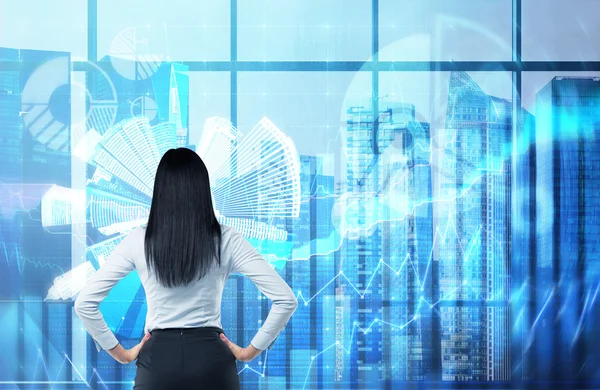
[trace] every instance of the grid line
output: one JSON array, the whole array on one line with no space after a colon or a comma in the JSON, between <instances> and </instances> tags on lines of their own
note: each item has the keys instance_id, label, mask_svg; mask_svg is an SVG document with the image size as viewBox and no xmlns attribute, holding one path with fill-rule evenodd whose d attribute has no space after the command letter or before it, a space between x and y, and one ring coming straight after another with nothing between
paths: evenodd
<instances>
[{"instance_id":1,"label":"grid line","mask_svg":"<svg viewBox=\"0 0 600 390\"><path fill-rule=\"evenodd\" d=\"M399 62L381 61L374 62L370 61L365 62L353 61L317 61L311 62L295 61L285 62L237 61L233 62L225 61L213 61L209 62L195 61L171 61L188 66L190 72L254 72L275 71L298 72L358 72L363 71L372 72L401 71L405 72L460 71L537 72L600 72L600 61L577 62L573 61L554 62L528 61L519 62L515 61L486 62L466 61ZM0 61L3 71L17 71L23 68L24 61ZM73 71L91 71L94 69L87 61L73 61Z\"/></svg>"},{"instance_id":2,"label":"grid line","mask_svg":"<svg viewBox=\"0 0 600 390\"><path fill-rule=\"evenodd\" d=\"M522 43L521 36L522 0L512 0L512 59L508 61L378 61L379 37L379 0L372 0L372 61L237 61L237 0L230 0L230 61L187 61L179 62L189 67L189 72L230 72L230 119L233 125L237 127L238 117L238 93L237 72L250 72L280 71L289 72L355 72L366 71L372 73L372 86L374 129L375 135L378 113L379 85L379 72L397 71L402 72L468 71L475 72L481 71L512 72L513 78L513 145L522 121L521 113L522 72L565 72L600 71L600 61L522 61ZM97 17L97 0L88 0L88 61L97 63L97 42L98 38ZM460 384L464 386L489 387L509 386L515 382L496 382L490 383ZM20 70L23 63L16 61L2 61L3 70ZM86 71L91 69L90 65L84 61L73 61L73 71ZM519 346L513 345L512 364L516 365ZM513 157L513 174L512 183L515 184L515 161ZM238 340L243 339L243 330L238 330ZM238 314L243 320L243 310L238 310ZM511 268L509 272L511 276L515 270ZM452 383L441 385L453 387ZM521 376L527 374L521 370Z\"/></svg>"}]
</instances>

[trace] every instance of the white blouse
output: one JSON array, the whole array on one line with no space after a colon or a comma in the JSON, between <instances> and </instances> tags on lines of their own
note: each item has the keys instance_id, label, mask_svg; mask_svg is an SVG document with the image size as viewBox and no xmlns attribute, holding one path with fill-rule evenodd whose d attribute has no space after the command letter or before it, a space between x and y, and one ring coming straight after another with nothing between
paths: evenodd
<instances>
[{"instance_id":1,"label":"white blouse","mask_svg":"<svg viewBox=\"0 0 600 390\"><path fill-rule=\"evenodd\" d=\"M259 350L270 349L296 309L298 303L297 298L289 286L281 277L235 228L222 224L221 257L221 266L215 265L204 277L183 287L167 288L160 284L153 273L147 267L144 249L145 228L141 227L134 230L125 237L81 291L75 303L75 310L95 342L98 350L110 350L118 345L116 337L108 327L99 309L99 305L116 283L132 271L137 270L146 294L147 310L145 332L157 329L214 326L222 328L220 311L223 289L228 276L233 273L240 273L251 279L263 294L273 301L269 314L250 344Z\"/></svg>"}]
</instances>

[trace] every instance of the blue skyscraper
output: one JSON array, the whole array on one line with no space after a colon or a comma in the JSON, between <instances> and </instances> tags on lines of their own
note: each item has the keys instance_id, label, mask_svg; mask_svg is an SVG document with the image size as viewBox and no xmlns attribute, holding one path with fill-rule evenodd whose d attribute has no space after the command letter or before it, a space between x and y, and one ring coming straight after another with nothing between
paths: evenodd
<instances>
[{"instance_id":1,"label":"blue skyscraper","mask_svg":"<svg viewBox=\"0 0 600 390\"><path fill-rule=\"evenodd\" d=\"M433 357L431 312L424 302L431 301L432 291L431 264L433 224L432 216L429 123L416 122L414 105L398 104L379 112L377 136L379 199L387 199L380 211L379 222L381 229L381 258L384 265L381 270L382 285L381 294L382 345L381 349L384 355L384 366L383 379L401 381L430 379Z\"/></svg>"},{"instance_id":2,"label":"blue skyscraper","mask_svg":"<svg viewBox=\"0 0 600 390\"><path fill-rule=\"evenodd\" d=\"M486 381L510 379L509 349L508 284L510 258L510 181L511 103L485 94L477 84L464 72L452 72L450 78L446 126L449 136L440 179L444 211L435 232L444 233L438 247L441 328L442 380L453 381Z\"/></svg>"},{"instance_id":3,"label":"blue skyscraper","mask_svg":"<svg viewBox=\"0 0 600 390\"><path fill-rule=\"evenodd\" d=\"M331 227L331 212L333 204L334 178L323 174L323 158L315 156L300 156L300 181L302 200L298 218L288 218L287 223L290 240L300 246L309 245L312 256L308 258L295 258L292 250L292 259L285 268L286 279L294 291L300 291L299 306L286 329L285 344L281 343L281 357L286 356L287 368L282 374L287 375L288 384L291 388L302 387L305 380L307 389L319 383L332 387L335 379L334 373L335 349L333 348L322 354L320 352L335 344L335 317L334 313L335 301L333 283L328 284L335 276L337 270L333 252L325 245L320 243L320 238L328 237ZM312 356L318 356L317 360L313 361Z\"/></svg>"},{"instance_id":4,"label":"blue skyscraper","mask_svg":"<svg viewBox=\"0 0 600 390\"><path fill-rule=\"evenodd\" d=\"M361 295L353 294L351 304L358 313L353 333L356 340L352 352L360 364L368 367L364 372L352 371L351 379L366 382L383 380L391 384L401 381L429 379L431 373L433 355L431 310L425 308L425 299L432 297L430 266L433 234L431 196L431 176L429 138L429 124L415 121L415 107L410 104L395 104L379 112L375 129L371 110L357 107L349 109L347 122L348 186L349 194L358 199L358 207L348 207L346 219L348 226L347 241L344 247L344 271L353 282Z\"/></svg>"},{"instance_id":5,"label":"blue skyscraper","mask_svg":"<svg viewBox=\"0 0 600 390\"><path fill-rule=\"evenodd\" d=\"M535 222L535 268L531 279L535 286L535 318L531 326L529 345L535 356L539 378L558 380L599 380L600 364L587 358L600 336L599 329L589 326L598 320L598 309L593 307L600 285L600 269L597 260L600 256L600 171L600 78L579 78L555 77L537 94L536 105L535 195L536 199Z\"/></svg>"},{"instance_id":6,"label":"blue skyscraper","mask_svg":"<svg viewBox=\"0 0 600 390\"><path fill-rule=\"evenodd\" d=\"M372 321L380 315L381 291L378 287L381 282L381 273L377 269L381 256L381 232L380 225L373 222L379 219L379 208L367 206L368 202L375 197L379 190L378 171L378 158L373 113L370 108L358 107L350 107L348 111L346 126L347 132L347 190L356 207L347 208L345 220L348 226L342 251L341 268L358 291L358 295L352 288L344 288L345 293L350 294L350 311L345 313L344 320L355 325L352 329L353 343L349 346L353 362L344 377L353 382L360 383L370 383L381 380L381 371L384 364L384 356L379 347L382 338L379 325L368 333L360 332L360 329L366 329Z\"/></svg>"}]
</instances>

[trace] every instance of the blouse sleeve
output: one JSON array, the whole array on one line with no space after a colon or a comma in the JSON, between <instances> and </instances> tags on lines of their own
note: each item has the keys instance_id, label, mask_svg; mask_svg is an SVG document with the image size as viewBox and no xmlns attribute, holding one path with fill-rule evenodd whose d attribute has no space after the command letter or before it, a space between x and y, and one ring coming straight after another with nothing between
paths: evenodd
<instances>
[{"instance_id":1,"label":"blouse sleeve","mask_svg":"<svg viewBox=\"0 0 600 390\"><path fill-rule=\"evenodd\" d=\"M241 234L232 228L233 233L228 246L232 257L230 261L232 274L238 272L249 278L266 297L270 299L273 303L265 321L252 340L251 345L260 350L270 349L296 309L298 304L297 299L290 287L282 278Z\"/></svg>"},{"instance_id":2,"label":"blouse sleeve","mask_svg":"<svg viewBox=\"0 0 600 390\"><path fill-rule=\"evenodd\" d=\"M82 321L84 326L95 342L98 351L105 350L110 350L118 345L118 341L113 333L107 325L102 314L99 309L99 305L103 299L107 296L111 289L123 278L136 268L132 254L132 250L135 230L126 236L115 248L104 263L92 277L80 292L75 302L74 307L75 311Z\"/></svg>"}]
</instances>

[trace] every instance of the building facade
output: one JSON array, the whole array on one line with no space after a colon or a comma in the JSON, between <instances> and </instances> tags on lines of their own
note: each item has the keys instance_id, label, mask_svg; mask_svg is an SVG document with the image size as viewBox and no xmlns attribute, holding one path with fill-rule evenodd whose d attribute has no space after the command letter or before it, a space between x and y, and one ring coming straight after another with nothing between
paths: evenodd
<instances>
[{"instance_id":1,"label":"building facade","mask_svg":"<svg viewBox=\"0 0 600 390\"><path fill-rule=\"evenodd\" d=\"M442 203L446 209L436 229L445 233L438 250L441 327L442 381L501 381L510 379L509 309L508 305L510 250L510 197L511 105L508 101L489 96L464 72L452 72L450 78L446 126L448 142L444 155L440 180Z\"/></svg>"},{"instance_id":2,"label":"building facade","mask_svg":"<svg viewBox=\"0 0 600 390\"><path fill-rule=\"evenodd\" d=\"M531 324L528 347L536 362L537 377L552 380L598 380L599 363L585 359L593 343L599 336L598 330L585 325L598 318L591 305L599 287L600 273L596 260L600 254L600 244L597 238L600 224L600 175L597 168L600 164L600 78L554 77L536 96L535 157L535 234L534 248L535 267L532 272L535 289L535 309L536 317Z\"/></svg>"}]
</instances>

